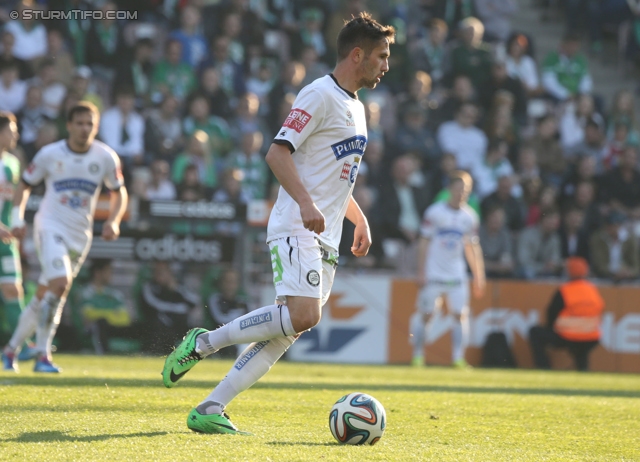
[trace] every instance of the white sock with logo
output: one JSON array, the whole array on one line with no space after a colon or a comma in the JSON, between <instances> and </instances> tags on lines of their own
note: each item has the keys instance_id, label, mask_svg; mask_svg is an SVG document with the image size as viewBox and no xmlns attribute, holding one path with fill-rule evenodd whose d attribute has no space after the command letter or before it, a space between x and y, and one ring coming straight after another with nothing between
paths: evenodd
<instances>
[{"instance_id":1,"label":"white sock with logo","mask_svg":"<svg viewBox=\"0 0 640 462\"><path fill-rule=\"evenodd\" d=\"M412 315L410 319L410 332L412 335L410 342L413 346L413 358L420 358L424 356L424 346L426 338L426 325L424 321L424 317L421 313L417 312Z\"/></svg>"},{"instance_id":2,"label":"white sock with logo","mask_svg":"<svg viewBox=\"0 0 640 462\"><path fill-rule=\"evenodd\" d=\"M24 309L20 315L18 324L8 344L9 349L15 352L19 352L25 340L32 336L36 329L40 312L39 309L40 300L35 295Z\"/></svg>"},{"instance_id":3,"label":"white sock with logo","mask_svg":"<svg viewBox=\"0 0 640 462\"><path fill-rule=\"evenodd\" d=\"M203 356L207 356L227 346L237 344L259 342L279 337L291 336L296 334L292 324L287 305L270 305L253 311L234 320L215 330L198 335L196 343L196 351Z\"/></svg>"},{"instance_id":4,"label":"white sock with logo","mask_svg":"<svg viewBox=\"0 0 640 462\"><path fill-rule=\"evenodd\" d=\"M216 387L197 407L198 412L202 414L221 414L226 406L238 395L250 387L265 375L295 341L296 336L287 336L250 344L239 357L227 375Z\"/></svg>"},{"instance_id":5,"label":"white sock with logo","mask_svg":"<svg viewBox=\"0 0 640 462\"><path fill-rule=\"evenodd\" d=\"M36 349L44 356L51 358L52 343L60 323L62 312L66 299L57 298L52 292L47 291L40 303L40 317L36 331Z\"/></svg>"},{"instance_id":6,"label":"white sock with logo","mask_svg":"<svg viewBox=\"0 0 640 462\"><path fill-rule=\"evenodd\" d=\"M468 343L469 335L469 320L468 316L463 315L461 321L455 317L452 332L452 358L454 362L464 358L466 348Z\"/></svg>"}]
</instances>

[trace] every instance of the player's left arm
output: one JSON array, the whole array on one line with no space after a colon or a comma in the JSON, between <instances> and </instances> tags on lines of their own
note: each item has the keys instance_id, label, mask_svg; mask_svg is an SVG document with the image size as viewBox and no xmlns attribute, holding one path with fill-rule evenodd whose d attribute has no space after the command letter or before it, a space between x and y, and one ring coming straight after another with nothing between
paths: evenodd
<instances>
[{"instance_id":1,"label":"player's left arm","mask_svg":"<svg viewBox=\"0 0 640 462\"><path fill-rule=\"evenodd\" d=\"M114 240L118 238L120 234L120 223L126 211L128 203L128 194L124 184L124 179L122 174L120 161L116 153L111 151L107 161L108 166L103 180L105 184L110 190L110 201L109 216L103 225L102 236L103 240Z\"/></svg>"},{"instance_id":2,"label":"player's left arm","mask_svg":"<svg viewBox=\"0 0 640 462\"><path fill-rule=\"evenodd\" d=\"M476 236L465 243L465 255L471 269L473 277L473 287L474 295L477 299L483 296L486 284L484 261L482 248Z\"/></svg>"},{"instance_id":3,"label":"player's left arm","mask_svg":"<svg viewBox=\"0 0 640 462\"><path fill-rule=\"evenodd\" d=\"M368 221L355 199L351 196L346 213L346 218L355 225L354 238L351 250L354 256L358 257L362 257L367 255L372 243L371 235Z\"/></svg>"}]
</instances>

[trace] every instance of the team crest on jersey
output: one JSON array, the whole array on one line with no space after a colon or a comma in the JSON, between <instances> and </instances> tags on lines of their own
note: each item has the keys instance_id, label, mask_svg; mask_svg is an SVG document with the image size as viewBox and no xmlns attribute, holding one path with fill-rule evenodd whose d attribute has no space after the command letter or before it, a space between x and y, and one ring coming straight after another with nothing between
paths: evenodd
<instances>
[{"instance_id":1,"label":"team crest on jersey","mask_svg":"<svg viewBox=\"0 0 640 462\"><path fill-rule=\"evenodd\" d=\"M338 178L342 181L346 181L350 176L351 168L351 164L347 161L345 161L342 168L340 178Z\"/></svg>"},{"instance_id":2,"label":"team crest on jersey","mask_svg":"<svg viewBox=\"0 0 640 462\"><path fill-rule=\"evenodd\" d=\"M366 136L362 135L356 135L338 143L332 145L331 147L336 158L336 160L339 160L350 155L356 154L361 156L363 155L367 145L367 140Z\"/></svg>"},{"instance_id":3,"label":"team crest on jersey","mask_svg":"<svg viewBox=\"0 0 640 462\"><path fill-rule=\"evenodd\" d=\"M63 172L64 170L64 163L61 161L56 161L55 164L55 171L59 173Z\"/></svg>"},{"instance_id":4,"label":"team crest on jersey","mask_svg":"<svg viewBox=\"0 0 640 462\"><path fill-rule=\"evenodd\" d=\"M93 174L97 174L100 169L99 165L96 163L91 163L89 166L89 172Z\"/></svg>"},{"instance_id":5,"label":"team crest on jersey","mask_svg":"<svg viewBox=\"0 0 640 462\"><path fill-rule=\"evenodd\" d=\"M347 110L346 113L347 118L346 121L346 126L354 126L356 125L354 120L352 119L352 115L351 111Z\"/></svg>"},{"instance_id":6,"label":"team crest on jersey","mask_svg":"<svg viewBox=\"0 0 640 462\"><path fill-rule=\"evenodd\" d=\"M303 110L298 108L293 108L290 112L284 122L283 127L294 129L298 134L302 131L311 119L312 117L310 114Z\"/></svg>"}]
</instances>

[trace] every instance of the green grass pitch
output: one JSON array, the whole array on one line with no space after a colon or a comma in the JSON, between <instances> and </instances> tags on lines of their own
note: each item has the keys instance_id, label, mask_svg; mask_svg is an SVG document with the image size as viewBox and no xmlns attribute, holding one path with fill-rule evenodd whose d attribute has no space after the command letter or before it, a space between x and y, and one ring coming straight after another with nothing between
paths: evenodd
<instances>
[{"instance_id":1,"label":"green grass pitch","mask_svg":"<svg viewBox=\"0 0 640 462\"><path fill-rule=\"evenodd\" d=\"M413 369L402 365L386 367L280 363L259 383L238 397L227 409L238 428L252 432L256 436L201 435L190 432L184 423L190 409L205 397L231 366L231 361L207 360L197 366L173 389L164 389L161 380L162 359L57 355L56 360L65 371L59 376L33 374L30 363L22 363L23 372L18 375L0 372L0 460L69 461L118 460L297 461L564 461L640 461L640 376L591 373L478 370L461 371L444 368ZM373 447L338 446L328 428L328 415L334 401L351 391L369 392L386 407L388 426L383 439Z\"/></svg>"}]
</instances>

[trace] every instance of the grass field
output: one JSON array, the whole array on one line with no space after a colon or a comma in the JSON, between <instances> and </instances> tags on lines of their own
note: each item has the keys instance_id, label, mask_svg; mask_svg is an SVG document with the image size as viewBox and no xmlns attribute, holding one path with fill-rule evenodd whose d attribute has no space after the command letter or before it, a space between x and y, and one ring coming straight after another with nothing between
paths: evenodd
<instances>
[{"instance_id":1,"label":"grass field","mask_svg":"<svg viewBox=\"0 0 640 462\"><path fill-rule=\"evenodd\" d=\"M443 368L428 368L315 365L281 362L258 384L235 400L228 409L234 421L241 429L253 432L255 436L202 435L190 432L185 425L186 415L229 369L231 362L208 360L197 366L173 390L163 388L161 380L162 359L57 355L56 360L65 370L60 376L34 375L26 362L20 375L0 372L0 460L91 460L321 461L413 461L417 460L456 461L574 460L579 461L640 460L640 376L584 373L483 370L460 371ZM339 446L332 438L327 425L329 409L338 398L350 391L363 391L373 395L387 408L388 428L382 440L374 447Z\"/></svg>"}]
</instances>

